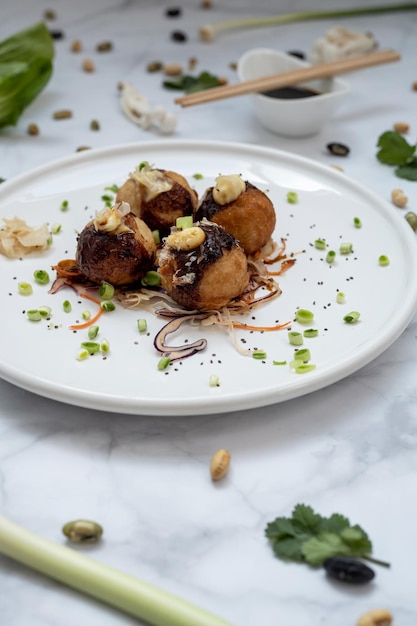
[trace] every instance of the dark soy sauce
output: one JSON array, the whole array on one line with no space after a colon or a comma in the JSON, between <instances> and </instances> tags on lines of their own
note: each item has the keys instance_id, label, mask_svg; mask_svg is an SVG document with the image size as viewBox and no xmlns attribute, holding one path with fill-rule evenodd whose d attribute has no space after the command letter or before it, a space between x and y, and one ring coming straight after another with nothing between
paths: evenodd
<instances>
[{"instance_id":1,"label":"dark soy sauce","mask_svg":"<svg viewBox=\"0 0 417 626\"><path fill-rule=\"evenodd\" d=\"M298 99L310 97L319 95L320 92L309 88L294 86L287 86L289 87L278 88L269 90L261 93L263 95L278 99Z\"/></svg>"}]
</instances>

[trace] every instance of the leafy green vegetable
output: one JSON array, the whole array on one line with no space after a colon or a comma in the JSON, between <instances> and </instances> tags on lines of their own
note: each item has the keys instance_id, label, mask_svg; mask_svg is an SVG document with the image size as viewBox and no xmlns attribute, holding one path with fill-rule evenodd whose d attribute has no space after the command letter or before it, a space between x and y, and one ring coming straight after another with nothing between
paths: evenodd
<instances>
[{"instance_id":1,"label":"leafy green vegetable","mask_svg":"<svg viewBox=\"0 0 417 626\"><path fill-rule=\"evenodd\" d=\"M214 87L219 86L221 83L218 77L206 71L202 71L198 76L184 75L177 79L163 82L163 86L168 89L181 90L188 94L193 93Z\"/></svg>"},{"instance_id":2,"label":"leafy green vegetable","mask_svg":"<svg viewBox=\"0 0 417 626\"><path fill-rule=\"evenodd\" d=\"M315 512L311 507L303 504L299 504L294 507L291 518L279 517L268 524L265 530L266 536L270 539L275 555L281 559L307 563L313 566L320 566L327 558L335 556L349 556L363 558L386 566L390 565L372 558L372 544L366 532L358 525L351 525L347 518L336 513L327 518L323 517Z\"/></svg>"},{"instance_id":3,"label":"leafy green vegetable","mask_svg":"<svg viewBox=\"0 0 417 626\"><path fill-rule=\"evenodd\" d=\"M380 148L377 154L377 157L380 162L390 165L400 165L405 163L415 154L416 146L409 145L405 138L400 133L393 131L386 131L379 137L377 145Z\"/></svg>"},{"instance_id":4,"label":"leafy green vegetable","mask_svg":"<svg viewBox=\"0 0 417 626\"><path fill-rule=\"evenodd\" d=\"M49 81L53 68L54 47L52 39L44 23L40 22L0 42L0 128L10 125L15 125L24 109L32 102Z\"/></svg>"},{"instance_id":5,"label":"leafy green vegetable","mask_svg":"<svg viewBox=\"0 0 417 626\"><path fill-rule=\"evenodd\" d=\"M381 163L389 165L396 166L395 173L398 177L412 181L417 181L417 158L415 155L417 145L410 145L407 141L400 133L393 131L386 131L379 136L377 146L379 149L376 156Z\"/></svg>"}]
</instances>

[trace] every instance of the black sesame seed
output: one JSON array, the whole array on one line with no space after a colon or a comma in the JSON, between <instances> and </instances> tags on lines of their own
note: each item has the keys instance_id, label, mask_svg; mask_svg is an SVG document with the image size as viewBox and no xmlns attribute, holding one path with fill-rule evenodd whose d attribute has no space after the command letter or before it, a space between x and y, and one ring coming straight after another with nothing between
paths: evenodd
<instances>
[{"instance_id":1,"label":"black sesame seed","mask_svg":"<svg viewBox=\"0 0 417 626\"><path fill-rule=\"evenodd\" d=\"M53 40L60 40L64 38L64 32L61 30L50 30L49 33Z\"/></svg>"},{"instance_id":2,"label":"black sesame seed","mask_svg":"<svg viewBox=\"0 0 417 626\"><path fill-rule=\"evenodd\" d=\"M173 41L180 42L182 43L187 41L187 36L184 32L180 31L173 31L171 34L171 38Z\"/></svg>"},{"instance_id":3,"label":"black sesame seed","mask_svg":"<svg viewBox=\"0 0 417 626\"><path fill-rule=\"evenodd\" d=\"M295 50L291 50L287 52L288 55L293 56L300 59L304 59L306 58L306 54L302 51Z\"/></svg>"},{"instance_id":4,"label":"black sesame seed","mask_svg":"<svg viewBox=\"0 0 417 626\"><path fill-rule=\"evenodd\" d=\"M166 17L170 17L170 18L174 17L178 17L181 16L182 12L182 9L179 7L170 7L166 9L165 13Z\"/></svg>"},{"instance_id":5,"label":"black sesame seed","mask_svg":"<svg viewBox=\"0 0 417 626\"><path fill-rule=\"evenodd\" d=\"M350 151L349 147L343 144L334 142L331 142L326 146L330 153L336 156L346 156L348 155Z\"/></svg>"}]
</instances>

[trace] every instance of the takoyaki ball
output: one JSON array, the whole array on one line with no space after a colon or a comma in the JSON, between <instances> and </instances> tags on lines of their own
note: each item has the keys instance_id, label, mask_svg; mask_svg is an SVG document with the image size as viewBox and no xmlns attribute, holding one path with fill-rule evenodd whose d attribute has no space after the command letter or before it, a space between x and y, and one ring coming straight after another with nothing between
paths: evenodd
<instances>
[{"instance_id":1,"label":"takoyaki ball","mask_svg":"<svg viewBox=\"0 0 417 626\"><path fill-rule=\"evenodd\" d=\"M185 230L173 232L165 241L163 249L159 252L159 270L162 285L173 300L185 308L192 310L215 310L225 306L244 291L249 281L247 258L241 246L233 236L218 225L204 220Z\"/></svg>"},{"instance_id":2,"label":"takoyaki ball","mask_svg":"<svg viewBox=\"0 0 417 626\"><path fill-rule=\"evenodd\" d=\"M216 177L215 185L207 190L196 213L196 221L205 218L222 226L239 241L247 255L252 255L264 247L270 240L276 226L276 216L273 204L265 193L250 183L243 181L239 175L226 175Z\"/></svg>"},{"instance_id":3,"label":"takoyaki ball","mask_svg":"<svg viewBox=\"0 0 417 626\"><path fill-rule=\"evenodd\" d=\"M175 172L161 169L156 169L146 165L137 169L121 187L117 193L116 200L129 202L132 212L140 218L144 220L151 230L158 230L161 236L169 234L171 226L175 226L177 217L194 215L198 204L198 195L183 176Z\"/></svg>"},{"instance_id":4,"label":"takoyaki ball","mask_svg":"<svg viewBox=\"0 0 417 626\"><path fill-rule=\"evenodd\" d=\"M128 203L121 203L111 208L106 208L96 215L95 219L89 222L78 236L76 254L76 261L79 269L90 281L99 284L104 280L116 287L126 286L137 282L154 264L156 247L152 233L148 226L130 211Z\"/></svg>"}]
</instances>

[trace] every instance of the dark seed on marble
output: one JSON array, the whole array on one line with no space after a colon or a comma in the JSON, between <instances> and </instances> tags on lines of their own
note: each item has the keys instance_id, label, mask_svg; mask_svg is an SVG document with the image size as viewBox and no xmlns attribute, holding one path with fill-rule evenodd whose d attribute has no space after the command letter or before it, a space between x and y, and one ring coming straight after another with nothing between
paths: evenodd
<instances>
[{"instance_id":1,"label":"dark seed on marble","mask_svg":"<svg viewBox=\"0 0 417 626\"><path fill-rule=\"evenodd\" d=\"M335 142L334 142L327 144L327 148L333 155L340 156L346 156L348 155L350 151L349 147L343 144Z\"/></svg>"},{"instance_id":2,"label":"dark seed on marble","mask_svg":"<svg viewBox=\"0 0 417 626\"><path fill-rule=\"evenodd\" d=\"M168 17L177 17L181 16L182 12L181 8L179 7L170 7L166 9L165 14Z\"/></svg>"},{"instance_id":3,"label":"dark seed on marble","mask_svg":"<svg viewBox=\"0 0 417 626\"><path fill-rule=\"evenodd\" d=\"M171 34L171 39L174 41L179 42L183 42L187 41L187 36L184 32L180 31L173 31Z\"/></svg>"},{"instance_id":4,"label":"dark seed on marble","mask_svg":"<svg viewBox=\"0 0 417 626\"><path fill-rule=\"evenodd\" d=\"M363 584L371 581L375 577L375 572L363 562L353 558L341 556L328 558L324 561L323 566L329 576L343 582L354 584Z\"/></svg>"},{"instance_id":5,"label":"dark seed on marble","mask_svg":"<svg viewBox=\"0 0 417 626\"><path fill-rule=\"evenodd\" d=\"M55 30L49 30L49 33L53 40L60 40L64 38L64 32L61 30L57 30L53 29Z\"/></svg>"}]
</instances>

